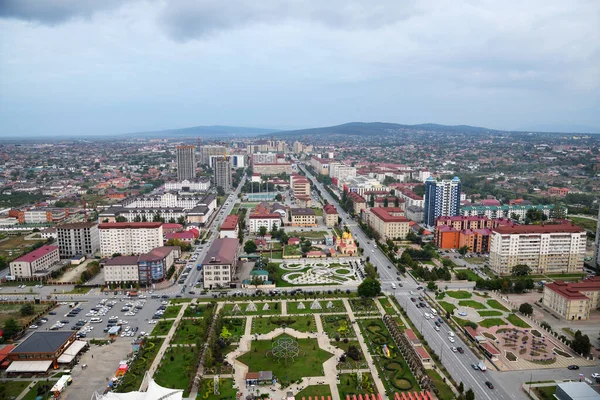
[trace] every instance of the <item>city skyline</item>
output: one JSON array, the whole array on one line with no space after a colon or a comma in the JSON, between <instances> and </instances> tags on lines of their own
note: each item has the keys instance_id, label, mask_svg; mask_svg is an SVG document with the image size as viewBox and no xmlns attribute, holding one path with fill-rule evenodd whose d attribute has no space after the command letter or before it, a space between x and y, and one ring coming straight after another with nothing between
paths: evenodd
<instances>
[{"instance_id":1,"label":"city skyline","mask_svg":"<svg viewBox=\"0 0 600 400\"><path fill-rule=\"evenodd\" d=\"M231 13L219 2L62 2L51 5L28 1L5 1L0 8L1 51L0 70L4 78L0 83L0 133L4 136L103 135L169 129L201 125L229 125L281 129L327 126L353 121L386 121L410 124L431 122L452 125L464 124L504 130L598 132L600 121L596 111L600 81L598 3L585 2L557 2L484 4L476 2L459 8L453 3L412 2L402 6L389 2L374 8L363 2L337 3L298 2L286 9L277 2L238 4L236 13Z\"/></svg>"}]
</instances>

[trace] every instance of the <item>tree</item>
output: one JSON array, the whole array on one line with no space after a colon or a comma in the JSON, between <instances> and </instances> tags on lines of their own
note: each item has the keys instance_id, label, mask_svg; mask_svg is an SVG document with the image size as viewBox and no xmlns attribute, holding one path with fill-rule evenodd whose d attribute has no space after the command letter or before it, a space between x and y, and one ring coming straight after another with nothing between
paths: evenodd
<instances>
[{"instance_id":1,"label":"tree","mask_svg":"<svg viewBox=\"0 0 600 400\"><path fill-rule=\"evenodd\" d=\"M475 398L475 396L473 391L470 387L466 392L465 395L465 399L468 400L474 400Z\"/></svg>"},{"instance_id":2,"label":"tree","mask_svg":"<svg viewBox=\"0 0 600 400\"><path fill-rule=\"evenodd\" d=\"M6 321L3 326L3 339L7 340L13 338L20 330L21 329L16 319L12 318L11 318L7 320Z\"/></svg>"},{"instance_id":3,"label":"tree","mask_svg":"<svg viewBox=\"0 0 600 400\"><path fill-rule=\"evenodd\" d=\"M116 223L117 222L127 222L127 218L123 216L120 216L120 215L115 218Z\"/></svg>"},{"instance_id":4,"label":"tree","mask_svg":"<svg viewBox=\"0 0 600 400\"><path fill-rule=\"evenodd\" d=\"M369 200L369 207L373 208L375 203L375 199L373 194L371 194Z\"/></svg>"},{"instance_id":5,"label":"tree","mask_svg":"<svg viewBox=\"0 0 600 400\"><path fill-rule=\"evenodd\" d=\"M458 250L459 253L464 256L469 250L469 246L465 245L461 247Z\"/></svg>"},{"instance_id":6,"label":"tree","mask_svg":"<svg viewBox=\"0 0 600 400\"><path fill-rule=\"evenodd\" d=\"M185 217L183 216L181 216L177 218L177 223L181 225L185 225Z\"/></svg>"},{"instance_id":7,"label":"tree","mask_svg":"<svg viewBox=\"0 0 600 400\"><path fill-rule=\"evenodd\" d=\"M217 195L219 196L223 196L225 195L225 191L224 191L223 187L219 186L218 185L216 189L217 191Z\"/></svg>"},{"instance_id":8,"label":"tree","mask_svg":"<svg viewBox=\"0 0 600 400\"><path fill-rule=\"evenodd\" d=\"M533 208L526 211L526 221L530 222L543 221L547 219L547 216L540 210L536 208Z\"/></svg>"},{"instance_id":9,"label":"tree","mask_svg":"<svg viewBox=\"0 0 600 400\"><path fill-rule=\"evenodd\" d=\"M525 282L525 289L529 290L534 289L534 282L532 278L526 278L524 282Z\"/></svg>"},{"instance_id":10,"label":"tree","mask_svg":"<svg viewBox=\"0 0 600 400\"><path fill-rule=\"evenodd\" d=\"M370 298L378 296L381 291L381 285L379 281L375 279L370 278L366 278L358 287L357 291L360 297L368 297Z\"/></svg>"},{"instance_id":11,"label":"tree","mask_svg":"<svg viewBox=\"0 0 600 400\"><path fill-rule=\"evenodd\" d=\"M458 389L459 393L463 393L464 391L464 386L463 382L460 382L457 389Z\"/></svg>"},{"instance_id":12,"label":"tree","mask_svg":"<svg viewBox=\"0 0 600 400\"><path fill-rule=\"evenodd\" d=\"M232 334L232 333L228 331L228 329L224 326L223 325L221 332L219 336L220 338L226 340L231 338Z\"/></svg>"},{"instance_id":13,"label":"tree","mask_svg":"<svg viewBox=\"0 0 600 400\"><path fill-rule=\"evenodd\" d=\"M518 215L515 213L511 213L510 216L510 218L516 221L519 221L520 217L520 215Z\"/></svg>"},{"instance_id":14,"label":"tree","mask_svg":"<svg viewBox=\"0 0 600 400\"><path fill-rule=\"evenodd\" d=\"M23 304L25 305L21 306L20 311L21 316L29 316L34 314L35 310L32 304Z\"/></svg>"},{"instance_id":15,"label":"tree","mask_svg":"<svg viewBox=\"0 0 600 400\"><path fill-rule=\"evenodd\" d=\"M533 308L531 304L527 303L522 303L519 308L519 312L525 315L529 315L528 316L532 315L533 311Z\"/></svg>"},{"instance_id":16,"label":"tree","mask_svg":"<svg viewBox=\"0 0 600 400\"><path fill-rule=\"evenodd\" d=\"M282 201L282 197L280 193L277 193L275 197L275 200L278 201Z\"/></svg>"},{"instance_id":17,"label":"tree","mask_svg":"<svg viewBox=\"0 0 600 400\"><path fill-rule=\"evenodd\" d=\"M591 344L588 335L583 335L580 330L576 330L574 338L571 342L571 347L576 353L581 354L587 355L591 348Z\"/></svg>"},{"instance_id":18,"label":"tree","mask_svg":"<svg viewBox=\"0 0 600 400\"><path fill-rule=\"evenodd\" d=\"M171 217L168 222L171 224L175 224L176 222L175 218Z\"/></svg>"},{"instance_id":19,"label":"tree","mask_svg":"<svg viewBox=\"0 0 600 400\"><path fill-rule=\"evenodd\" d=\"M531 270L531 268L527 265L522 264L518 264L513 267L511 271L512 276L526 276L530 274Z\"/></svg>"},{"instance_id":20,"label":"tree","mask_svg":"<svg viewBox=\"0 0 600 400\"><path fill-rule=\"evenodd\" d=\"M267 233L267 228L264 226L260 226L258 231L259 235L259 236L263 236L264 237Z\"/></svg>"},{"instance_id":21,"label":"tree","mask_svg":"<svg viewBox=\"0 0 600 400\"><path fill-rule=\"evenodd\" d=\"M437 290L438 288L437 284L433 281L429 281L427 285L427 289L433 291Z\"/></svg>"},{"instance_id":22,"label":"tree","mask_svg":"<svg viewBox=\"0 0 600 400\"><path fill-rule=\"evenodd\" d=\"M257 247L253 240L249 240L247 241L246 241L244 245L244 249L245 253L250 254L248 253L253 253L257 251Z\"/></svg>"}]
</instances>

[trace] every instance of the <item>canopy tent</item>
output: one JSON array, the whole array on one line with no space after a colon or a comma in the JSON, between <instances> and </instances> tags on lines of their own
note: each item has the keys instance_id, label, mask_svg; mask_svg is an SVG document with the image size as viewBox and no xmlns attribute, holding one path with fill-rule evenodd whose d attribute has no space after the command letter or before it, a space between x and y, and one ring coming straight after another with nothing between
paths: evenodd
<instances>
[{"instance_id":1,"label":"canopy tent","mask_svg":"<svg viewBox=\"0 0 600 400\"><path fill-rule=\"evenodd\" d=\"M85 341L76 340L69 346L57 360L58 363L70 363L77 355L81 350L87 346L87 342Z\"/></svg>"},{"instance_id":2,"label":"canopy tent","mask_svg":"<svg viewBox=\"0 0 600 400\"><path fill-rule=\"evenodd\" d=\"M52 364L51 360L47 361L13 361L7 369L7 373L27 373L46 372L50 368Z\"/></svg>"},{"instance_id":3,"label":"canopy tent","mask_svg":"<svg viewBox=\"0 0 600 400\"><path fill-rule=\"evenodd\" d=\"M96 393L92 396L92 400L154 400L158 399L165 400L183 400L183 390L166 388L159 385L152 379L149 379L148 388L146 392L135 391L126 393L121 393L109 392L103 395Z\"/></svg>"}]
</instances>

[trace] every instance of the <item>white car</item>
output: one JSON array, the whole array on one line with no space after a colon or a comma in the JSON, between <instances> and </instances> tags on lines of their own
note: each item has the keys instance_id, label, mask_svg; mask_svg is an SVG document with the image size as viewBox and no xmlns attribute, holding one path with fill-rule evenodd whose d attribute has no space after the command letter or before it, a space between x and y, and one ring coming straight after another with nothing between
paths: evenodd
<instances>
[{"instance_id":1,"label":"white car","mask_svg":"<svg viewBox=\"0 0 600 400\"><path fill-rule=\"evenodd\" d=\"M448 332L449 336L454 337L455 335L453 331L450 331Z\"/></svg>"},{"instance_id":2,"label":"white car","mask_svg":"<svg viewBox=\"0 0 600 400\"><path fill-rule=\"evenodd\" d=\"M451 349L453 352L457 352L458 351L456 347L451 347Z\"/></svg>"},{"instance_id":3,"label":"white car","mask_svg":"<svg viewBox=\"0 0 600 400\"><path fill-rule=\"evenodd\" d=\"M591 376L593 378L600 378L600 373L592 373Z\"/></svg>"},{"instance_id":4,"label":"white car","mask_svg":"<svg viewBox=\"0 0 600 400\"><path fill-rule=\"evenodd\" d=\"M436 326L433 328L437 331L440 331L440 328L437 326Z\"/></svg>"},{"instance_id":5,"label":"white car","mask_svg":"<svg viewBox=\"0 0 600 400\"><path fill-rule=\"evenodd\" d=\"M156 320L151 320L147 322L150 324L156 324L159 322Z\"/></svg>"},{"instance_id":6,"label":"white car","mask_svg":"<svg viewBox=\"0 0 600 400\"><path fill-rule=\"evenodd\" d=\"M38 327L38 325L34 324L33 323L30 327L29 325L29 329L37 329Z\"/></svg>"},{"instance_id":7,"label":"white car","mask_svg":"<svg viewBox=\"0 0 600 400\"><path fill-rule=\"evenodd\" d=\"M452 344L453 342L454 344L455 340L453 337L449 336L448 339Z\"/></svg>"}]
</instances>

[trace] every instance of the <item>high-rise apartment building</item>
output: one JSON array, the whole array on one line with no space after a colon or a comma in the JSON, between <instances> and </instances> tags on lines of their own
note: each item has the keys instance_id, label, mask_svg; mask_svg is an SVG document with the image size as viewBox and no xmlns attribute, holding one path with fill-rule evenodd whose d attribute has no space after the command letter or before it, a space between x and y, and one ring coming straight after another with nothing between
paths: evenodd
<instances>
[{"instance_id":1,"label":"high-rise apartment building","mask_svg":"<svg viewBox=\"0 0 600 400\"><path fill-rule=\"evenodd\" d=\"M199 160L200 164L205 165L210 165L210 156L222 156L226 154L226 147L219 145L206 145L199 147Z\"/></svg>"},{"instance_id":2,"label":"high-rise apartment building","mask_svg":"<svg viewBox=\"0 0 600 400\"><path fill-rule=\"evenodd\" d=\"M195 169L196 165L195 158L195 146L191 145L187 145L183 146L177 146L177 177L179 182L186 180L191 181L195 179Z\"/></svg>"},{"instance_id":3,"label":"high-rise apartment building","mask_svg":"<svg viewBox=\"0 0 600 400\"><path fill-rule=\"evenodd\" d=\"M231 191L232 182L232 178L231 163L227 157L224 157L215 161L214 171L215 183L215 187L220 187L226 192Z\"/></svg>"},{"instance_id":4,"label":"high-rise apartment building","mask_svg":"<svg viewBox=\"0 0 600 400\"><path fill-rule=\"evenodd\" d=\"M435 225L435 218L442 216L455 216L459 215L460 209L461 183L459 178L455 177L451 180L447 180L437 181L431 177L426 180L425 185L424 218L424 223L431 228Z\"/></svg>"},{"instance_id":5,"label":"high-rise apartment building","mask_svg":"<svg viewBox=\"0 0 600 400\"><path fill-rule=\"evenodd\" d=\"M561 224L529 225L505 226L493 228L490 243L490 267L497 275L510 275L513 267L520 264L528 265L535 274L577 273L582 271L583 267L586 245L586 234L584 229L569 223Z\"/></svg>"},{"instance_id":6,"label":"high-rise apartment building","mask_svg":"<svg viewBox=\"0 0 600 400\"><path fill-rule=\"evenodd\" d=\"M109 257L116 253L123 255L135 255L148 252L163 245L163 231L161 222L136 222L132 223L126 222L115 222L113 223L102 223L99 225L100 243L100 252L102 257Z\"/></svg>"},{"instance_id":7,"label":"high-rise apartment building","mask_svg":"<svg viewBox=\"0 0 600 400\"><path fill-rule=\"evenodd\" d=\"M57 241L59 249L61 259L77 256L79 257L83 256L92 257L100 250L100 244L98 224L85 222L86 223L73 223L60 225L56 227L57 233Z\"/></svg>"}]
</instances>

